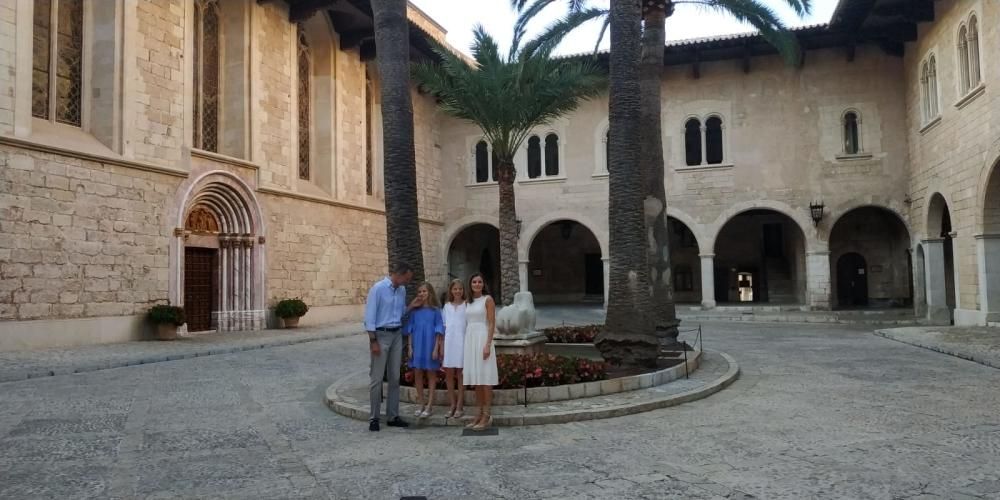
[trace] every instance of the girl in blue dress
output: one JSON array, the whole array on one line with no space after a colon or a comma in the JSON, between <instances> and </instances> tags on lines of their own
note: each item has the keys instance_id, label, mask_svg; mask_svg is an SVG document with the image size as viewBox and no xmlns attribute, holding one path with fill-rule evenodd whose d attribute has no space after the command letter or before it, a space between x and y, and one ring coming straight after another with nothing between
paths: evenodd
<instances>
[{"instance_id":1,"label":"girl in blue dress","mask_svg":"<svg viewBox=\"0 0 1000 500\"><path fill-rule=\"evenodd\" d=\"M410 368L414 370L414 384L417 390L418 408L414 414L418 417L427 417L432 414L437 378L437 372L440 368L443 350L444 327L439 303L432 286L426 282L419 286L416 297L410 306L412 310L405 330L408 340L408 358ZM424 406L424 384L426 378L428 397Z\"/></svg>"}]
</instances>

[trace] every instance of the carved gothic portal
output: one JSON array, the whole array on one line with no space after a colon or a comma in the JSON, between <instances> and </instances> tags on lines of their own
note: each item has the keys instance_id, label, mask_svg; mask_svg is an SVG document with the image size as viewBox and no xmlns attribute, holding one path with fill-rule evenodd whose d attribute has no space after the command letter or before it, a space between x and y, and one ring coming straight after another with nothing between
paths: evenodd
<instances>
[{"instance_id":1,"label":"carved gothic portal","mask_svg":"<svg viewBox=\"0 0 1000 500\"><path fill-rule=\"evenodd\" d=\"M214 173L203 176L195 185L182 213L183 228L177 230L179 262L177 268L179 285L175 301L184 305L188 318L188 332L262 330L266 325L266 309L263 304L263 239L260 228L260 212L253 195L242 182L224 173Z\"/></svg>"}]
</instances>

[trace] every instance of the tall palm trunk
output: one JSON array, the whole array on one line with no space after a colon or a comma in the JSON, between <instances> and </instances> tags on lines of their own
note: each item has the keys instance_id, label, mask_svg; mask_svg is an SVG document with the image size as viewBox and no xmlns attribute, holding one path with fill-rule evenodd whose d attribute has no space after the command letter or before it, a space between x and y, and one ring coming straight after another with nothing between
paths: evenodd
<instances>
[{"instance_id":1,"label":"tall palm trunk","mask_svg":"<svg viewBox=\"0 0 1000 500\"><path fill-rule=\"evenodd\" d=\"M415 157L413 112L410 82L409 35L406 0L372 0L378 71L380 79L383 130L384 174L388 261L393 262L405 261L412 266L414 278L408 290L408 296L415 295L417 285L424 280L424 269L418 211Z\"/></svg>"},{"instance_id":2,"label":"tall palm trunk","mask_svg":"<svg viewBox=\"0 0 1000 500\"><path fill-rule=\"evenodd\" d=\"M514 294L520 290L518 257L517 252L519 236L517 228L517 221L514 188L514 180L516 173L513 163L508 160L500 160L498 167L499 211L500 267L501 271L500 288L502 305L509 305L513 303Z\"/></svg>"},{"instance_id":3,"label":"tall palm trunk","mask_svg":"<svg viewBox=\"0 0 1000 500\"><path fill-rule=\"evenodd\" d=\"M608 307L605 327L597 339L597 347L610 363L631 366L652 366L656 364L658 348L650 306L650 291L648 259L645 241L645 223L643 212L645 185L639 166L639 95L640 91L639 78L641 23L640 0L612 0L610 10L611 55L610 60L609 123L609 172L610 271Z\"/></svg>"},{"instance_id":4,"label":"tall palm trunk","mask_svg":"<svg viewBox=\"0 0 1000 500\"><path fill-rule=\"evenodd\" d=\"M669 0L661 0L653 5L647 2L643 12L644 26L642 37L642 56L640 74L640 136L641 166L646 185L645 198L645 211L650 271L650 279L652 287L652 309L657 337L665 344L673 343L678 336L676 312L673 296L667 209L665 187L665 171L661 127L661 93L663 61L665 46L665 20L674 7Z\"/></svg>"}]
</instances>

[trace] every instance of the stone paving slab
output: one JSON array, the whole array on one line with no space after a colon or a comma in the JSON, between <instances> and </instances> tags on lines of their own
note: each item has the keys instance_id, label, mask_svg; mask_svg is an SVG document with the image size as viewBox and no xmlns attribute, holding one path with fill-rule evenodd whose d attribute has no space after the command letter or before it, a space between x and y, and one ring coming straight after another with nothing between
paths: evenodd
<instances>
[{"instance_id":1,"label":"stone paving slab","mask_svg":"<svg viewBox=\"0 0 1000 500\"><path fill-rule=\"evenodd\" d=\"M1000 328L990 327L908 327L876 330L874 334L893 340L964 359L991 367L1000 369Z\"/></svg>"},{"instance_id":2,"label":"stone paving slab","mask_svg":"<svg viewBox=\"0 0 1000 500\"><path fill-rule=\"evenodd\" d=\"M700 368L692 373L689 378L683 378L655 387L600 396L544 403L512 406L493 406L493 425L498 426L517 426L575 422L624 416L677 405L705 398L727 387L739 378L739 367L733 356L720 352L705 352L703 356ZM332 385L327 389L325 402L336 413L363 421L368 420L368 378L366 373L356 373ZM448 419L444 417L446 410L444 406L436 406L434 415L428 418L416 419L413 415L419 406L401 402L400 411L402 417L421 426L463 426L468 422L463 419ZM466 406L467 418L474 416L474 406Z\"/></svg>"},{"instance_id":3,"label":"stone paving slab","mask_svg":"<svg viewBox=\"0 0 1000 500\"><path fill-rule=\"evenodd\" d=\"M343 337L361 333L358 323L351 322L319 327L310 327L243 332L231 332L185 336L173 341L138 341L67 348L0 352L0 383L43 377L89 372L121 367L232 353L243 351L296 344Z\"/></svg>"}]
</instances>

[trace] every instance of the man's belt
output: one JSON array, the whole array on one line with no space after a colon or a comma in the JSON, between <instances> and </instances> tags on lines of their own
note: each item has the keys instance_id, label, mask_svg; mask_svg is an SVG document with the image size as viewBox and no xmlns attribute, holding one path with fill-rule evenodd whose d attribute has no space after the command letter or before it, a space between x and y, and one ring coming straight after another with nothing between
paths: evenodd
<instances>
[{"instance_id":1,"label":"man's belt","mask_svg":"<svg viewBox=\"0 0 1000 500\"><path fill-rule=\"evenodd\" d=\"M397 326L398 327L378 327L374 330L376 331L383 332L395 332L399 331L401 327Z\"/></svg>"}]
</instances>

